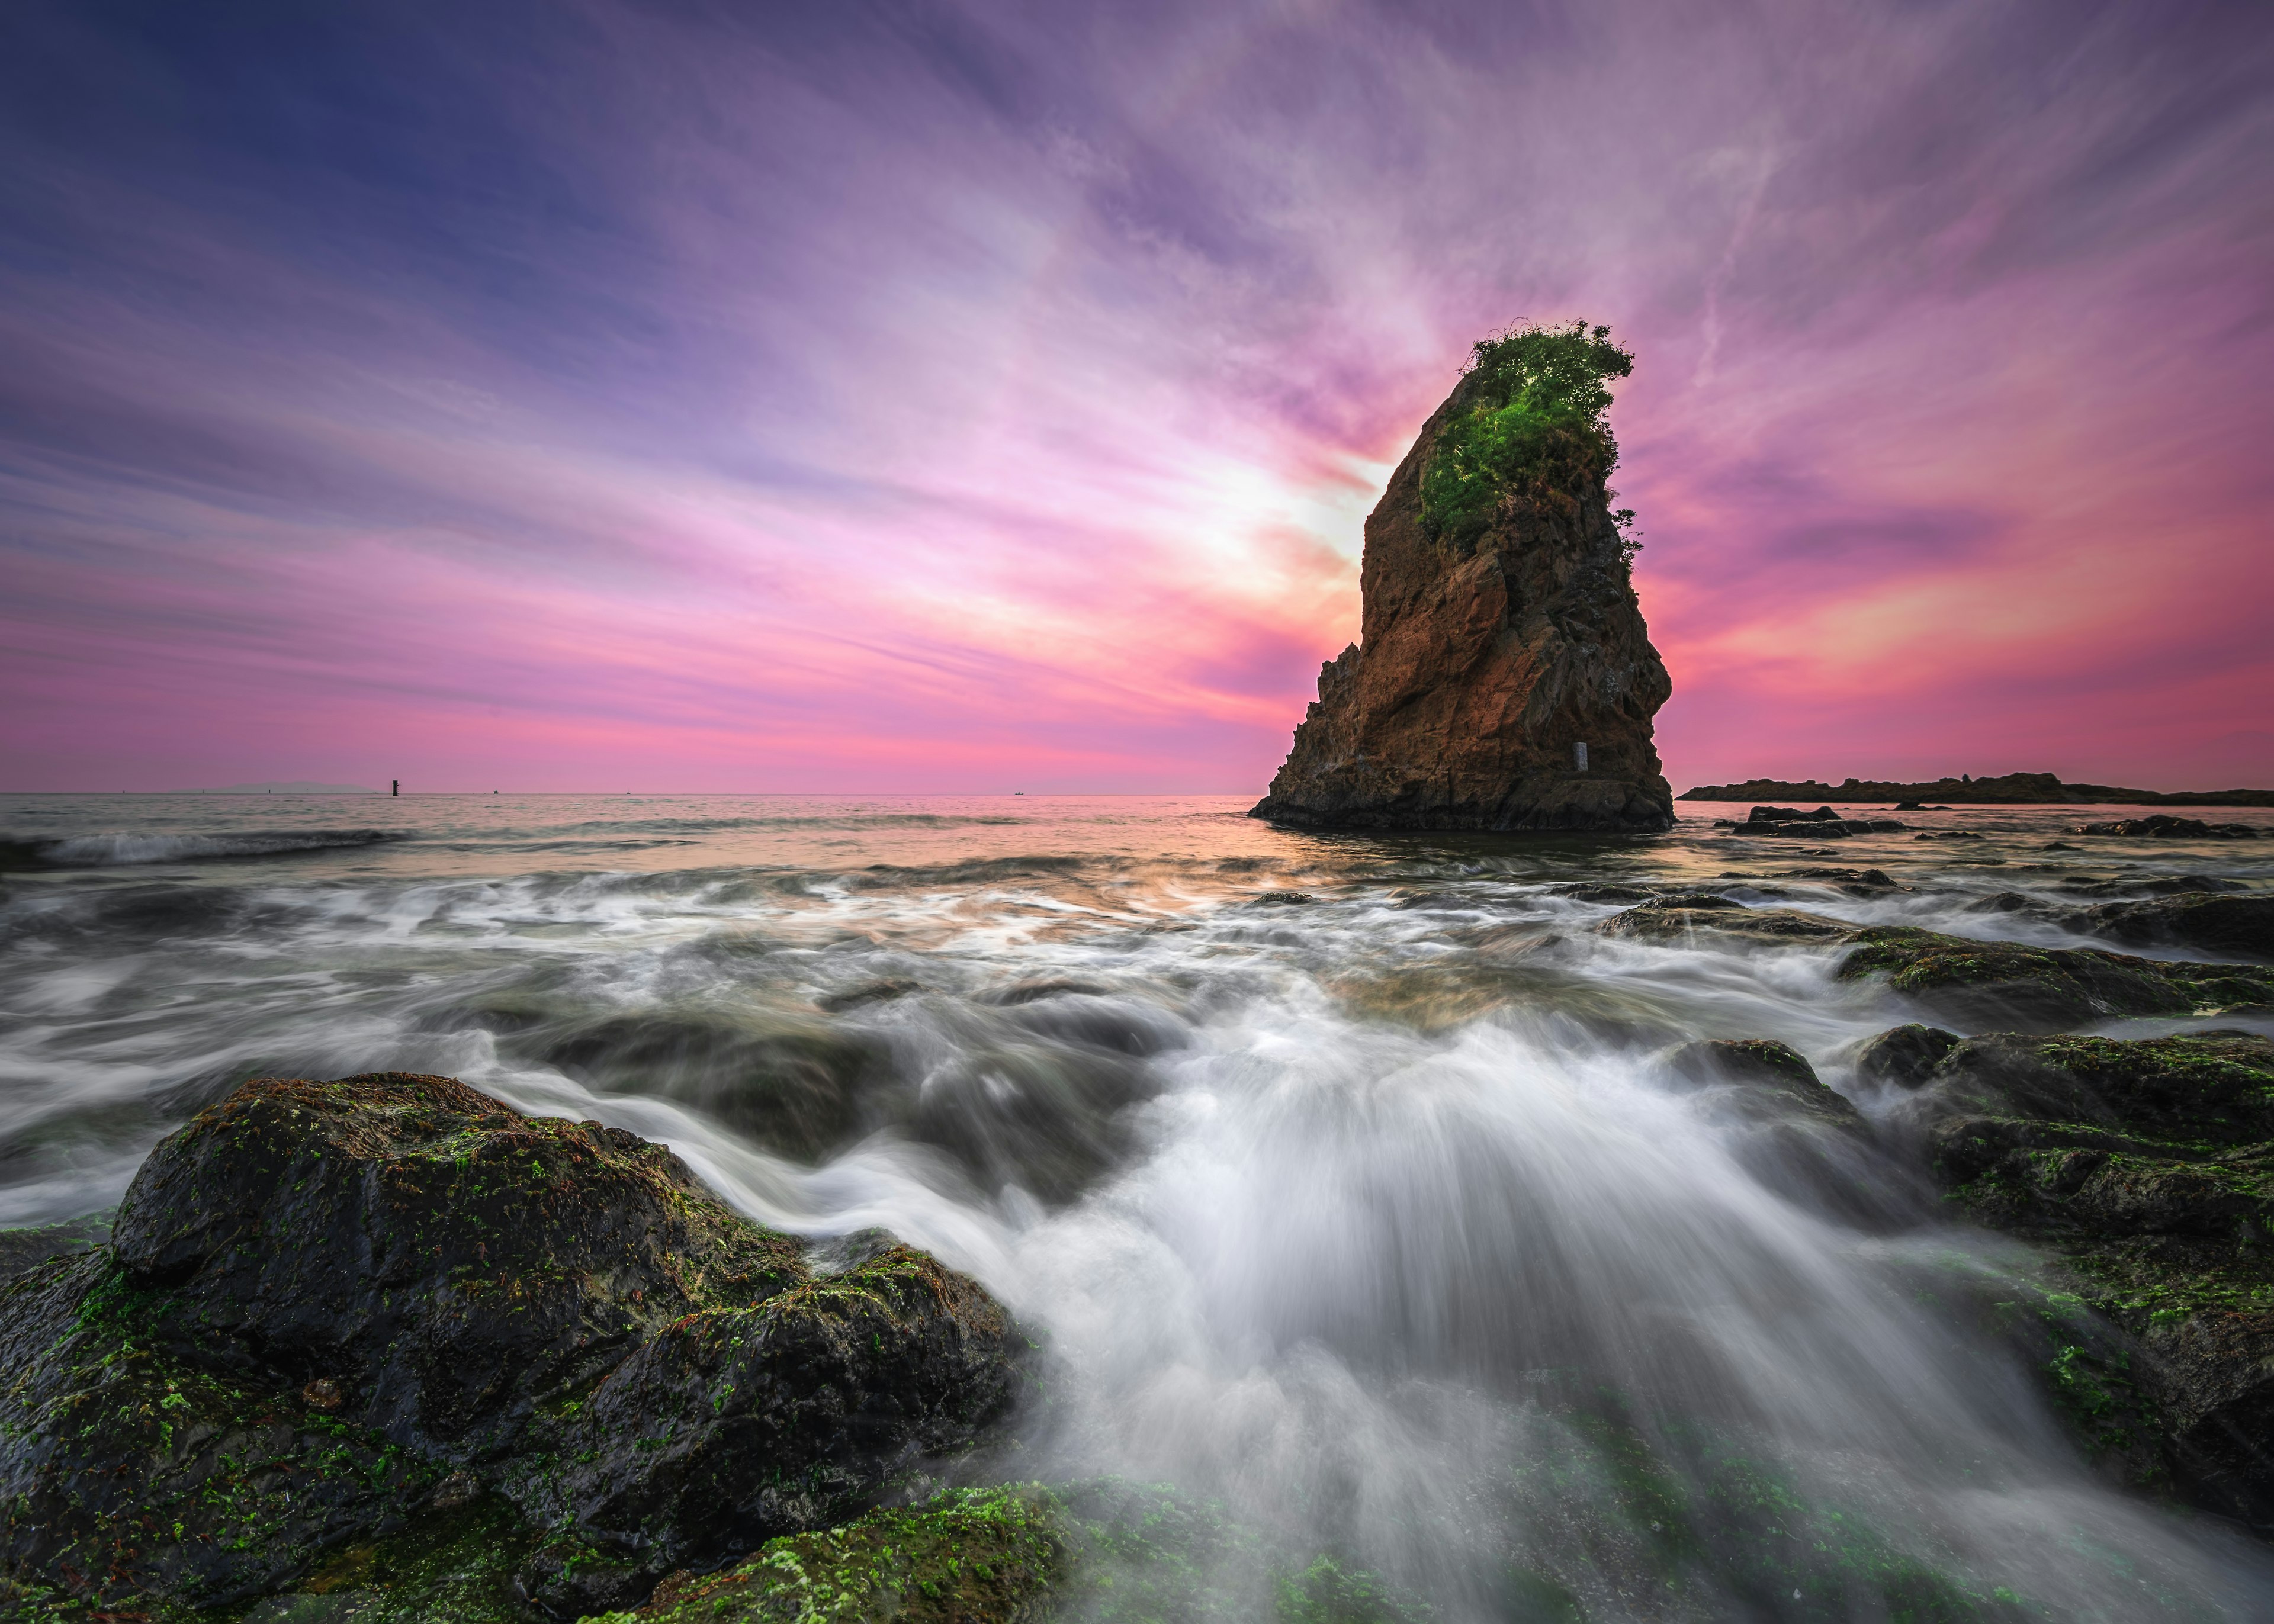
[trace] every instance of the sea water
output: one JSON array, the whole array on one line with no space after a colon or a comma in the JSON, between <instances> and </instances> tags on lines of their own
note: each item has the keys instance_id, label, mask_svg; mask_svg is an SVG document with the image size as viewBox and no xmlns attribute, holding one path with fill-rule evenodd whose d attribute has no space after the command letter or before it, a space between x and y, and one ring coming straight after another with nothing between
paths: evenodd
<instances>
[{"instance_id":1,"label":"sea water","mask_svg":"<svg viewBox=\"0 0 2274 1624\"><path fill-rule=\"evenodd\" d=\"M2274 1616L2274 1555L2236 1530L2123 1492L2082 1459L1997 1310L2032 1300L2029 1250L1956 1221L1899 1154L1859 1160L1851 1204L1827 1206L1766 1171L1714 1095L1669 1089L1660 1057L1694 1037L1782 1039L1871 1117L1894 1106L1853 1079L1855 1046L1918 1011L1880 984L1837 981L1833 947L1637 944L1590 929L1624 904L1588 886L1706 885L1746 903L2059 946L2093 945L2010 906L2014 895L2077 903L2080 882L2187 875L2274 885L2274 840L2149 841L2068 833L2114 808L1969 808L1904 815L1907 832L1823 841L1750 839L1712 826L1743 809L1690 803L1666 837L1324 836L1271 829L1223 797L0 797L0 1224L56 1221L112 1206L155 1140L247 1078L394 1070L452 1074L527 1111L594 1118L669 1143L730 1202L764 1222L819 1238L881 1225L978 1276L1036 1331L1048 1396L981 1473L1061 1481L1109 1474L1221 1505L1285 1550L1332 1551L1427 1599L1441 1620L1993 1616L2123 1619ZM1858 894L1824 870L1879 868L1902 888ZM2116 1036L2187 1029L2170 1019L2109 1024Z\"/></svg>"}]
</instances>

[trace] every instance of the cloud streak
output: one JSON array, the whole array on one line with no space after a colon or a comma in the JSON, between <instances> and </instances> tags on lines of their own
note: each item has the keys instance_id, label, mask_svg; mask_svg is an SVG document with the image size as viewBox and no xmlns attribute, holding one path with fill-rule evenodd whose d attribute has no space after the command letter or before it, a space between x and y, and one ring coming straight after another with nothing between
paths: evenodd
<instances>
[{"instance_id":1,"label":"cloud streak","mask_svg":"<svg viewBox=\"0 0 2274 1624\"><path fill-rule=\"evenodd\" d=\"M1675 777L2029 767L2153 785L2265 778L2269 351L2270 219L2253 167L2269 133L2270 46L2247 6L1919 8L1371 5L478 7L278 12L53 5L19 12L0 102L13 160L0 185L0 576L6 788L106 787L282 776L539 788L1251 790L1274 769L1321 661L1354 634L1359 523L1473 337L1524 317L1609 320L1641 357L1617 407L1623 499L1642 512L1644 604L1677 683L1660 734Z\"/></svg>"}]
</instances>

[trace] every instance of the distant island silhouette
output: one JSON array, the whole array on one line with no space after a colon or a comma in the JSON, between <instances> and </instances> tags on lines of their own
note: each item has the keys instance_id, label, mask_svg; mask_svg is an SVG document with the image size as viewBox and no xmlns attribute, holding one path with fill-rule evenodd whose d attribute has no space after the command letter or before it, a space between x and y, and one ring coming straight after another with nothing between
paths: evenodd
<instances>
[{"instance_id":1,"label":"distant island silhouette","mask_svg":"<svg viewBox=\"0 0 2274 1624\"><path fill-rule=\"evenodd\" d=\"M1943 802L1952 804L2094 804L2274 807L2274 790L2234 789L2218 791L2166 792L2062 781L2055 774L2018 772L1993 778L1949 777L1929 782L1864 780L1850 777L1835 786L1815 780L1795 781L1758 778L1740 784L1697 786L1676 797L1683 801L1730 801L1804 800L1838 801Z\"/></svg>"}]
</instances>

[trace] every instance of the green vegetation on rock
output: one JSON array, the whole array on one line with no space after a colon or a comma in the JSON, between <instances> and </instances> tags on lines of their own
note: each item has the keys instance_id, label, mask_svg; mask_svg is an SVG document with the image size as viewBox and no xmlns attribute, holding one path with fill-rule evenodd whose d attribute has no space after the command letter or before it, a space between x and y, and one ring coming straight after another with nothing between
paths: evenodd
<instances>
[{"instance_id":1,"label":"green vegetation on rock","mask_svg":"<svg viewBox=\"0 0 2274 1624\"><path fill-rule=\"evenodd\" d=\"M1857 929L1847 937L1851 950L1837 969L1841 980L1885 972L1894 989L1979 1024L2010 1022L2037 1030L2060 1029L2112 1016L2201 1014L2274 1005L2274 971L2252 966L2173 963L2090 950L2056 950L1957 937L1908 927L1884 926Z\"/></svg>"},{"instance_id":2,"label":"green vegetation on rock","mask_svg":"<svg viewBox=\"0 0 2274 1624\"><path fill-rule=\"evenodd\" d=\"M1576 513L1579 493L1599 487L1616 464L1617 447L1605 416L1612 400L1606 380L1631 373L1632 353L1610 341L1608 327L1574 321L1569 327L1523 327L1477 342L1465 382L1421 475L1420 520L1426 535L1457 545L1469 542L1510 512ZM1623 530L1634 515L1624 509L1613 515Z\"/></svg>"},{"instance_id":3,"label":"green vegetation on rock","mask_svg":"<svg viewBox=\"0 0 2274 1624\"><path fill-rule=\"evenodd\" d=\"M2274 1466L2259 1446L2274 1410L2274 1041L2237 1031L2136 1041L1995 1034L1955 1044L1934 1068L1923 1091L1936 1174L1950 1199L1981 1221L2037 1242L2051 1252L2052 1300L2076 1306L2076 1322L2043 1354L2047 1388L2091 1451L2124 1461L2126 1476L2141 1484L2174 1483L2220 1508L2257 1516L2274 1505Z\"/></svg>"},{"instance_id":4,"label":"green vegetation on rock","mask_svg":"<svg viewBox=\"0 0 2274 1624\"><path fill-rule=\"evenodd\" d=\"M1055 1491L1035 1484L945 1491L917 1507L875 1511L840 1529L776 1538L738 1565L709 1575L674 1575L644 1606L590 1622L613 1624L1423 1624L1429 1612L1373 1575L1324 1553L1288 1553L1230 1518L1219 1505L1182 1498L1171 1489L1103 1479Z\"/></svg>"}]
</instances>

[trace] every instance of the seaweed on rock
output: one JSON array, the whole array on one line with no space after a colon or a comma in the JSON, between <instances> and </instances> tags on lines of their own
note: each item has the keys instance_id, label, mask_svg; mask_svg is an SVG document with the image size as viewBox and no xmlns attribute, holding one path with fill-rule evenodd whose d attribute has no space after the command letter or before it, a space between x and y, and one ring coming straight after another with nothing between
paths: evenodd
<instances>
[{"instance_id":1,"label":"seaweed on rock","mask_svg":"<svg viewBox=\"0 0 2274 1624\"><path fill-rule=\"evenodd\" d=\"M892 1473L967 1446L1009 1406L1025 1342L982 1288L922 1255L895 1246L839 1278L816 1278L794 1240L750 1223L714 1199L670 1151L602 1124L527 1117L449 1079L380 1073L328 1082L250 1082L157 1147L129 1189L109 1247L49 1259L0 1285L0 1564L19 1589L109 1611L235 1607L297 1583L326 1583L357 1553L377 1581L463 1538L472 1506L492 1522L479 1585L501 1597L498 1553L513 1553L513 1608L565 1618L638 1599L670 1566L725 1560L767 1538L852 1515Z\"/></svg>"}]
</instances>

